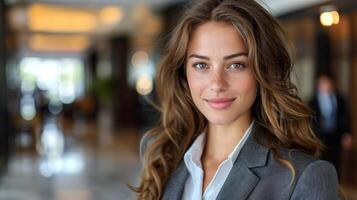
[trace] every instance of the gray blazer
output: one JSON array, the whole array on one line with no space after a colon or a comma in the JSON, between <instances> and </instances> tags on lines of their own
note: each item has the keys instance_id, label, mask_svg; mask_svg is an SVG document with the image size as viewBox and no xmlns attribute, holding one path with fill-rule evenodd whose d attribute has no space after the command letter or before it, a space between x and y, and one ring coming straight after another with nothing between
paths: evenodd
<instances>
[{"instance_id":1,"label":"gray blazer","mask_svg":"<svg viewBox=\"0 0 357 200\"><path fill-rule=\"evenodd\" d=\"M258 143L255 138L264 138L266 133L264 129L256 125L237 158L230 172L217 197L217 200L244 200L246 199L255 200L333 200L338 199L338 180L336 171L333 165L326 161L318 160L300 151L283 149L281 153L284 159L291 161L296 171L295 178L290 186L292 176L287 167L280 164L274 157L270 149ZM189 173L184 163L183 161L172 174L168 181L164 190L163 200L181 200L185 183Z\"/></svg>"}]
</instances>

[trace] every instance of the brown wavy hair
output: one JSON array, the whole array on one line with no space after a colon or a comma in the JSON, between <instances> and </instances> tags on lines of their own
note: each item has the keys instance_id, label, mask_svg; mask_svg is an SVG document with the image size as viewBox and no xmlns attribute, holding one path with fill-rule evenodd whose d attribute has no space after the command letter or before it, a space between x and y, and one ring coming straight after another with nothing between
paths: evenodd
<instances>
[{"instance_id":1,"label":"brown wavy hair","mask_svg":"<svg viewBox=\"0 0 357 200\"><path fill-rule=\"evenodd\" d=\"M303 151L311 155L318 156L322 145L313 132L310 125L311 119L311 111L297 95L296 88L289 78L292 68L292 60L291 45L279 23L261 6L253 0L206 0L198 2L187 10L172 33L165 52L157 71L156 84L160 104L161 118L158 126L149 131L145 137L152 138L150 144L145 151L143 158L144 165L140 185L132 190L138 193L138 199L158 200L162 197L165 185L169 177L182 160L184 154L192 143L207 125L207 121L194 104L190 94L185 72L186 53L191 34L198 26L209 21L222 22L228 23L235 27L243 39L248 49L248 57L258 84L258 94L252 109L253 116L256 122L267 130L269 141L263 145L271 149L276 159L288 167L295 177L294 168L290 161L284 159L279 153L280 148L297 149Z\"/></svg>"}]
</instances>

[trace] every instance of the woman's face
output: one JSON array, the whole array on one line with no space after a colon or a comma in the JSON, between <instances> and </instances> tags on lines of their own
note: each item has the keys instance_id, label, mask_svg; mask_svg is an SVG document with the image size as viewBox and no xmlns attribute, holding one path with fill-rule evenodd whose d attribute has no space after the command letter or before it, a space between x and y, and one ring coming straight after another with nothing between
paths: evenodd
<instances>
[{"instance_id":1,"label":"woman's face","mask_svg":"<svg viewBox=\"0 0 357 200\"><path fill-rule=\"evenodd\" d=\"M189 88L194 104L207 119L210 123L218 125L228 125L243 117L251 117L250 111L257 94L257 82L253 73L252 66L249 66L248 53L242 38L236 29L230 24L219 22L207 22L197 27L191 36L188 47L186 61L186 71Z\"/></svg>"}]
</instances>

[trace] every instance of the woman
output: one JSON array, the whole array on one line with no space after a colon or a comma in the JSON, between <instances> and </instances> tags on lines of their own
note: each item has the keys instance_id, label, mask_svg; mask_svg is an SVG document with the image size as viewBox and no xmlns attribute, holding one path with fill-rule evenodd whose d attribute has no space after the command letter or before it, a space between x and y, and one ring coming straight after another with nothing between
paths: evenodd
<instances>
[{"instance_id":1,"label":"woman","mask_svg":"<svg viewBox=\"0 0 357 200\"><path fill-rule=\"evenodd\" d=\"M186 12L171 36L166 53L158 69L157 80L157 88L160 99L162 116L159 125L148 132L142 141L141 148L145 153L143 157L144 167L140 185L136 190L139 199L194 199L275 199L337 199L337 177L335 169L330 163L316 159L322 146L310 128L311 112L297 96L295 87L290 80L290 73L292 65L291 56L285 35L277 21L254 0L207 0L200 1Z\"/></svg>"}]
</instances>

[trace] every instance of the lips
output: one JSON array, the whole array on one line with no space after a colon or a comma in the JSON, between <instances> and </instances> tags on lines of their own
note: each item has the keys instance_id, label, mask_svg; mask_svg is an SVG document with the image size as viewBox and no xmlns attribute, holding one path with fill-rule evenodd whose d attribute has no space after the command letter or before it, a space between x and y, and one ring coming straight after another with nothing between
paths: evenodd
<instances>
[{"instance_id":1,"label":"lips","mask_svg":"<svg viewBox=\"0 0 357 200\"><path fill-rule=\"evenodd\" d=\"M211 108L220 110L228 108L233 102L236 98L216 98L212 99L205 99L208 104Z\"/></svg>"}]
</instances>

